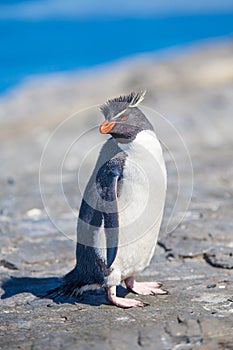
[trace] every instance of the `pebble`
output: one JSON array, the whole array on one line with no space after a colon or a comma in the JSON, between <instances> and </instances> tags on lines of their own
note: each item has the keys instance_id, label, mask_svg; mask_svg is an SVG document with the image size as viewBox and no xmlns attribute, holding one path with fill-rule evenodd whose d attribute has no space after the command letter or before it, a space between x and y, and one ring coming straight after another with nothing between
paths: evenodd
<instances>
[{"instance_id":1,"label":"pebble","mask_svg":"<svg viewBox=\"0 0 233 350\"><path fill-rule=\"evenodd\" d=\"M28 210L26 214L27 216L33 219L37 219L41 217L42 215L42 210L37 208L33 208L33 209Z\"/></svg>"}]
</instances>

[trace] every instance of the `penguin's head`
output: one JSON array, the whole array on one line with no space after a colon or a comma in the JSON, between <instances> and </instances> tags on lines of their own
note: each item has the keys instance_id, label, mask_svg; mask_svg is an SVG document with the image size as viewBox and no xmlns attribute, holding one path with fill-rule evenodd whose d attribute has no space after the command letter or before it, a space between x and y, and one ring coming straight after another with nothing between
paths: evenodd
<instances>
[{"instance_id":1,"label":"penguin's head","mask_svg":"<svg viewBox=\"0 0 233 350\"><path fill-rule=\"evenodd\" d=\"M145 95L145 91L140 93L133 92L129 95L123 96L109 100L103 105L100 108L105 117L105 121L101 124L100 129L101 134L110 134L117 142L124 143L128 143L134 140L139 132L145 130L154 130L151 124L141 110L137 107L142 100L143 100Z\"/></svg>"}]
</instances>

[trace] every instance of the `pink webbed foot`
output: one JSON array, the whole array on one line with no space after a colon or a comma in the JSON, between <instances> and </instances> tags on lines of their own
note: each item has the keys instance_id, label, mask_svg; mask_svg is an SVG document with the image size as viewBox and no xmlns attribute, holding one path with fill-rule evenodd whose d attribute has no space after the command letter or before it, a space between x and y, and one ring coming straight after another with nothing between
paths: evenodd
<instances>
[{"instance_id":1,"label":"pink webbed foot","mask_svg":"<svg viewBox=\"0 0 233 350\"><path fill-rule=\"evenodd\" d=\"M158 295L167 294L168 292L160 287L163 285L159 282L136 282L134 278L135 277L130 277L125 280L125 283L128 289L129 289L135 293L141 295Z\"/></svg>"},{"instance_id":2,"label":"pink webbed foot","mask_svg":"<svg viewBox=\"0 0 233 350\"><path fill-rule=\"evenodd\" d=\"M149 304L144 303L141 301L133 299L117 297L116 294L116 286L114 286L108 288L107 293L108 299L110 302L118 307L124 308L141 307L148 305Z\"/></svg>"}]
</instances>

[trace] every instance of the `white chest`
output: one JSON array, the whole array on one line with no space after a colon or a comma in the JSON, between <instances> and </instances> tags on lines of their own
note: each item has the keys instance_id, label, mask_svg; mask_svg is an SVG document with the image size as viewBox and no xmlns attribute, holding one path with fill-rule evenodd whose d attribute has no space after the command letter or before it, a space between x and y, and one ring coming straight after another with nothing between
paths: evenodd
<instances>
[{"instance_id":1,"label":"white chest","mask_svg":"<svg viewBox=\"0 0 233 350\"><path fill-rule=\"evenodd\" d=\"M166 171L164 161L160 144L154 133L150 131L142 131L132 143L125 145L119 145L127 154L126 162L124 167L121 194L118 200L118 210L120 214L121 222L121 226L128 226L128 230L132 224L134 232L137 221L141 230L142 230L142 226L141 219L144 223L143 231L144 230L153 223L155 219L163 209L164 205L167 181L166 176Z\"/></svg>"}]
</instances>

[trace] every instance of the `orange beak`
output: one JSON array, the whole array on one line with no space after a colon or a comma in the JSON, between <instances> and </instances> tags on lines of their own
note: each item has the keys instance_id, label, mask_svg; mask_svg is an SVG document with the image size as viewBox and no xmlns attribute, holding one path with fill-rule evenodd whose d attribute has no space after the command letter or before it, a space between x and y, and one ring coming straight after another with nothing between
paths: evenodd
<instances>
[{"instance_id":1,"label":"orange beak","mask_svg":"<svg viewBox=\"0 0 233 350\"><path fill-rule=\"evenodd\" d=\"M112 129L116 123L117 122L111 122L109 123L106 119L100 126L100 133L105 134L109 133Z\"/></svg>"}]
</instances>

